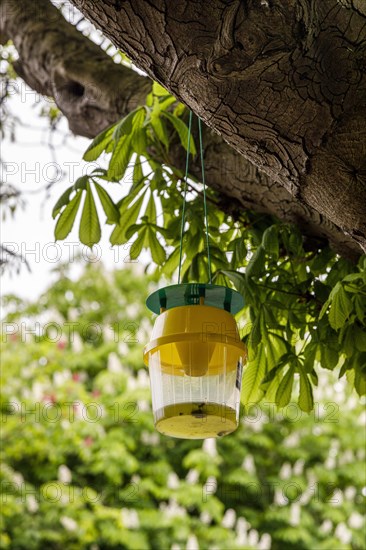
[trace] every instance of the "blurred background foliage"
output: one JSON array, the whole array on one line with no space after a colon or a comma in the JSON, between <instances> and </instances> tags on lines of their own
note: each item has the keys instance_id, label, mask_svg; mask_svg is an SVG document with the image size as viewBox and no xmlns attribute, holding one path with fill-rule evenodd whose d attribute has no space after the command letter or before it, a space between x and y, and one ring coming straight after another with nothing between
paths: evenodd
<instances>
[{"instance_id":1,"label":"blurred background foliage","mask_svg":"<svg viewBox=\"0 0 366 550\"><path fill-rule=\"evenodd\" d=\"M271 400L248 408L236 433L223 439L199 441L179 440L162 436L153 429L148 375L142 361L142 347L150 337L151 319L142 299L157 286L154 277L143 274L139 263L132 263L129 269L107 271L102 265L89 263L77 280L71 278L66 266L58 267L58 280L35 302L28 302L11 295L3 298L6 314L2 337L2 389L1 547L12 549L132 549L182 549L365 550L365 520L363 516L366 493L364 433L365 413L359 398L344 378L338 380L332 371L318 368L319 387L315 389L315 407L309 416L294 402L278 410Z\"/></svg>"}]
</instances>

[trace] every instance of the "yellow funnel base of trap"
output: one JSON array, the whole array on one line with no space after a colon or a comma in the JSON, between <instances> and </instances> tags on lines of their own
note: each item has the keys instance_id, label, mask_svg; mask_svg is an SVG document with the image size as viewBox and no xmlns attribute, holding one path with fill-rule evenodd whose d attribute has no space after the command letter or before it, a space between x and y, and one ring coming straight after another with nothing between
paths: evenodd
<instances>
[{"instance_id":1,"label":"yellow funnel base of trap","mask_svg":"<svg viewBox=\"0 0 366 550\"><path fill-rule=\"evenodd\" d=\"M238 426L236 411L230 407L213 403L201 404L203 403L182 403L163 407L155 412L155 426L158 431L164 435L180 438L191 439L214 438L226 435L234 431Z\"/></svg>"}]
</instances>

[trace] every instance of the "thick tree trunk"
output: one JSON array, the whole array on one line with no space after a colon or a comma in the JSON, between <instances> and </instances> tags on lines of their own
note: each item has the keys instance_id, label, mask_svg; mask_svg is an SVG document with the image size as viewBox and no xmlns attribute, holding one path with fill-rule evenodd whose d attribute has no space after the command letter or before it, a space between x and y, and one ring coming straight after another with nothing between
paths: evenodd
<instances>
[{"instance_id":1,"label":"thick tree trunk","mask_svg":"<svg viewBox=\"0 0 366 550\"><path fill-rule=\"evenodd\" d=\"M361 0L243 0L199 2L182 0L129 1L111 0L71 0L76 6L141 68L164 85L179 99L183 101L231 145L275 181L280 183L302 203L312 206L354 238L366 251L366 3Z\"/></svg>"},{"instance_id":2,"label":"thick tree trunk","mask_svg":"<svg viewBox=\"0 0 366 550\"><path fill-rule=\"evenodd\" d=\"M321 173L321 168L330 163L330 153L335 154L336 140L349 146L343 153L351 162L365 162L363 128L359 129L360 143L354 133L349 134L350 120L360 123L361 115L344 116L344 130L335 134L329 128L326 117L319 121L322 110L331 112L333 108L329 98L325 101L321 93L321 83L313 84L313 97L308 97L308 79L313 62L310 56L303 90L295 84L285 62L296 49L294 43L294 9L287 5L282 8L287 18L272 6L271 16L279 29L275 32L267 28L265 36L256 18L261 8L254 2L244 13L237 2L225 3L211 2L206 6L190 2L184 15L177 1L175 14L162 2L155 2L155 8L146 2L121 2L74 2L118 45L122 47L138 65L154 76L201 116L252 162L224 143L218 135L207 132L205 138L205 156L207 176L210 185L221 192L223 207L232 211L247 207L298 223L306 233L328 239L344 256L353 257L361 251L355 239L355 230L361 232L356 238L363 242L364 235L360 229L365 222L365 169L357 170L351 178L358 191L353 193L352 200L356 204L339 205L341 193L335 194L341 180L333 181L335 166L331 165L329 173ZM92 136L133 108L144 101L151 85L149 80L126 68L115 64L104 52L65 21L59 12L46 0L29 3L25 0L0 0L2 11L2 36L13 40L20 56L17 71L29 85L42 94L51 95L69 120L70 128L77 134ZM179 163L184 155L174 145L171 149L172 163ZM345 100L339 104L336 99L332 121L334 125ZM359 97L364 100L364 74L359 74ZM285 30L278 25L288 20L288 28L281 40L275 37ZM317 211L312 205L333 216L335 224ZM253 53L260 36L263 43L261 53ZM349 211L355 215L354 224L345 224ZM349 176L344 169L341 176L345 182ZM303 48L309 48L303 35ZM347 105L346 113L356 110ZM313 14L314 35L317 27ZM165 20L167 24L166 30L161 27ZM193 172L198 172L198 166L193 166ZM272 38L266 45L267 36Z\"/></svg>"}]
</instances>

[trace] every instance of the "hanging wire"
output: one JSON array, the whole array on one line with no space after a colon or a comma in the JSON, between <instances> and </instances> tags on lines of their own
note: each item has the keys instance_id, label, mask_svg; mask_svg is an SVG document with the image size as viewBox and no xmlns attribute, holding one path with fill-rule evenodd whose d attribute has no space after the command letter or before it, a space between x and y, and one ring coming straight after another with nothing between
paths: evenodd
<instances>
[{"instance_id":1,"label":"hanging wire","mask_svg":"<svg viewBox=\"0 0 366 550\"><path fill-rule=\"evenodd\" d=\"M208 276L209 282L211 285L212 281L211 264L209 242L209 232L207 208L206 189L203 152L202 127L200 118L198 117L199 140L200 150L200 157L203 189L204 205L204 216L206 239L208 266ZM183 251L183 241L185 220L187 185L189 164L190 146L191 139L192 119L192 112L190 111L189 115L188 136L186 161L185 174L185 181L183 201L181 225L180 244L179 271L178 269L178 284L180 284L181 276L182 259Z\"/></svg>"},{"instance_id":2,"label":"hanging wire","mask_svg":"<svg viewBox=\"0 0 366 550\"><path fill-rule=\"evenodd\" d=\"M201 168L202 174L202 179L204 199L204 212L206 235L207 256L208 262L208 273L209 283L212 284L211 265L210 253L209 242L209 231L207 209L206 191L205 176L204 165L203 150L202 129L201 124L201 120L198 116L199 139L200 145Z\"/></svg>"},{"instance_id":3,"label":"hanging wire","mask_svg":"<svg viewBox=\"0 0 366 550\"><path fill-rule=\"evenodd\" d=\"M179 270L178 273L178 284L180 284L181 274L182 261L183 243L183 239L185 219L186 200L187 188L188 170L189 166L190 144L191 139L192 117L192 113L190 110L189 117L188 135L187 152L186 158L185 177L185 181L183 202L182 213L181 225L180 244Z\"/></svg>"}]
</instances>

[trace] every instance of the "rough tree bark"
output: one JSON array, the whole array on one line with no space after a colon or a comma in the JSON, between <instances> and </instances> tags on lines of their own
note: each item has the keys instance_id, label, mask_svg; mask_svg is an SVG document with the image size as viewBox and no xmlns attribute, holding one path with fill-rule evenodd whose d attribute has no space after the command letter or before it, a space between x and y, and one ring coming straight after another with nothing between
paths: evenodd
<instances>
[{"instance_id":1,"label":"rough tree bark","mask_svg":"<svg viewBox=\"0 0 366 550\"><path fill-rule=\"evenodd\" d=\"M33 89L43 95L54 97L58 106L68 119L70 130L76 134L89 137L93 137L107 126L117 121L122 113L130 111L143 102L150 88L150 83L145 79L141 79L136 87L136 74L122 65L118 65L97 45L89 40L72 25L65 20L60 11L47 0L39 0L35 2L19 1L0 1L0 35L3 43L11 38L20 56L14 67L18 75ZM119 93L123 82L123 94Z\"/></svg>"},{"instance_id":2,"label":"rough tree bark","mask_svg":"<svg viewBox=\"0 0 366 550\"><path fill-rule=\"evenodd\" d=\"M160 82L201 116L210 127L221 134L231 147L227 146L219 136L209 133L205 136L207 173L210 184L235 201L222 200L226 208L249 207L299 224L305 232L327 238L339 251L348 256L357 255L366 244L366 155L365 151L366 71L365 48L366 9L346 1L326 0L316 7L313 2L270 1L192 2L92 1L73 0L74 4L141 68ZM17 71L29 85L41 93L54 96L76 134L91 136L143 101L150 86L148 79L114 63L96 46L64 20L47 0L37 0L36 6L23 0L2 0L2 35L13 40L20 56ZM176 147L171 148L172 163L182 158Z\"/></svg>"}]
</instances>

